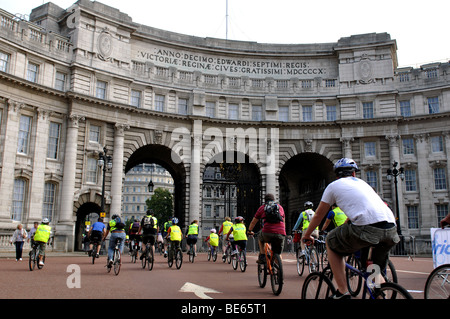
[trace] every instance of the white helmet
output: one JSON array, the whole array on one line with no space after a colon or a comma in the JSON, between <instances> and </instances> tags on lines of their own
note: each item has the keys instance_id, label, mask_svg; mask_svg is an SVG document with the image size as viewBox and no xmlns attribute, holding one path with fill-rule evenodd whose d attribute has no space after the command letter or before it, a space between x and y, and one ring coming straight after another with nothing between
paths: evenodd
<instances>
[{"instance_id":1,"label":"white helmet","mask_svg":"<svg viewBox=\"0 0 450 319\"><path fill-rule=\"evenodd\" d=\"M216 229L214 228L213 228L209 231L212 233L216 233Z\"/></svg>"}]
</instances>

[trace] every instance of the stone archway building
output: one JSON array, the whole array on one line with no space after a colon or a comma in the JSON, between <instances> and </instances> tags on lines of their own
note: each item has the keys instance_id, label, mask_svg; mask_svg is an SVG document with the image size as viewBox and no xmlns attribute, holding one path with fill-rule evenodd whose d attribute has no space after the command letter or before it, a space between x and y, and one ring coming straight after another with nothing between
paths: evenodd
<instances>
[{"instance_id":1,"label":"stone archway building","mask_svg":"<svg viewBox=\"0 0 450 319\"><path fill-rule=\"evenodd\" d=\"M288 190L292 175L283 170L284 164L303 162L296 156L310 154L300 158L323 163L327 168L317 170L325 177L331 165L342 156L353 157L361 167L361 178L367 180L388 203L395 207L394 187L384 176L394 161L405 167L405 181L399 181L399 213L403 234L429 241L429 228L437 226L438 217L448 213L449 199L448 182L450 141L448 125L450 106L448 63L434 63L415 68L397 68L396 42L387 33L355 35L341 38L336 43L279 45L194 37L170 32L135 23L128 15L98 2L81 0L65 10L49 2L32 10L30 22L16 19L12 14L1 10L0 41L0 230L10 232L19 221L28 227L45 216L51 217L55 236L55 249L73 250L76 210L87 201L100 203L102 176L95 162L106 145L112 156L112 170L106 173L106 212L120 212L123 180L134 154L145 148L149 151L134 157L136 162L152 159L162 162L177 175L177 214L182 214L185 222L202 217L202 176L207 162L219 152L241 150L256 162L260 171L262 193L273 192L281 201L289 199L290 210L296 211L294 195ZM306 183L296 174L303 186L290 189L305 189L316 182Z\"/></svg>"}]
</instances>

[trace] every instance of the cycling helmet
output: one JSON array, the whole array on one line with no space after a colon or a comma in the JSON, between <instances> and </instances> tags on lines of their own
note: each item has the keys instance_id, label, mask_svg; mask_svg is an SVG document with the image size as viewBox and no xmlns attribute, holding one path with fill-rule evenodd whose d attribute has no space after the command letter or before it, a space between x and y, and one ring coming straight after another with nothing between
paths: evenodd
<instances>
[{"instance_id":1,"label":"cycling helmet","mask_svg":"<svg viewBox=\"0 0 450 319\"><path fill-rule=\"evenodd\" d=\"M174 217L173 219L172 217L172 222L174 225L178 224L179 221L178 218Z\"/></svg>"},{"instance_id":2,"label":"cycling helmet","mask_svg":"<svg viewBox=\"0 0 450 319\"><path fill-rule=\"evenodd\" d=\"M216 233L216 229L214 228L213 228L209 231L212 233Z\"/></svg>"},{"instance_id":3,"label":"cycling helmet","mask_svg":"<svg viewBox=\"0 0 450 319\"><path fill-rule=\"evenodd\" d=\"M359 169L356 163L353 159L346 158L342 158L336 162L334 166L334 171L337 176L349 175L350 173L359 171Z\"/></svg>"},{"instance_id":4,"label":"cycling helmet","mask_svg":"<svg viewBox=\"0 0 450 319\"><path fill-rule=\"evenodd\" d=\"M48 224L49 223L49 219L47 218L43 218L42 223L44 224Z\"/></svg>"},{"instance_id":5,"label":"cycling helmet","mask_svg":"<svg viewBox=\"0 0 450 319\"><path fill-rule=\"evenodd\" d=\"M313 203L310 201L308 201L304 203L304 206L306 209L311 208L313 207Z\"/></svg>"},{"instance_id":6,"label":"cycling helmet","mask_svg":"<svg viewBox=\"0 0 450 319\"><path fill-rule=\"evenodd\" d=\"M113 220L119 217L119 215L115 214L113 215L112 215L111 219Z\"/></svg>"},{"instance_id":7,"label":"cycling helmet","mask_svg":"<svg viewBox=\"0 0 450 319\"><path fill-rule=\"evenodd\" d=\"M153 210L152 209L148 209L146 212L146 215L153 215Z\"/></svg>"},{"instance_id":8,"label":"cycling helmet","mask_svg":"<svg viewBox=\"0 0 450 319\"><path fill-rule=\"evenodd\" d=\"M237 216L236 218L235 216L235 221L236 223L241 222L245 221L243 220L245 219L241 216Z\"/></svg>"}]
</instances>

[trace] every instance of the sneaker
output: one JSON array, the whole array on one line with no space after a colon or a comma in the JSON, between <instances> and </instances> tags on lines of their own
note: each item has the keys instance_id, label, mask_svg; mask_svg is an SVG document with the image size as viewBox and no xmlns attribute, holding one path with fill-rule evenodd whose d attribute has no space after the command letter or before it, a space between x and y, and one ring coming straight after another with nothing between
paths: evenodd
<instances>
[{"instance_id":1,"label":"sneaker","mask_svg":"<svg viewBox=\"0 0 450 319\"><path fill-rule=\"evenodd\" d=\"M113 262L113 260L109 260L107 267L110 268L112 268Z\"/></svg>"},{"instance_id":2,"label":"sneaker","mask_svg":"<svg viewBox=\"0 0 450 319\"><path fill-rule=\"evenodd\" d=\"M96 256L96 258L99 258L99 253L97 253Z\"/></svg>"},{"instance_id":3,"label":"sneaker","mask_svg":"<svg viewBox=\"0 0 450 319\"><path fill-rule=\"evenodd\" d=\"M40 260L39 265L44 266L44 262L42 260L41 262Z\"/></svg>"},{"instance_id":4,"label":"sneaker","mask_svg":"<svg viewBox=\"0 0 450 319\"><path fill-rule=\"evenodd\" d=\"M347 292L343 294L337 290L334 294L329 297L328 299L351 299L351 296L349 292L347 290Z\"/></svg>"},{"instance_id":5,"label":"sneaker","mask_svg":"<svg viewBox=\"0 0 450 319\"><path fill-rule=\"evenodd\" d=\"M258 264L264 264L266 262L265 257L265 255L261 254L260 254L256 262Z\"/></svg>"}]
</instances>

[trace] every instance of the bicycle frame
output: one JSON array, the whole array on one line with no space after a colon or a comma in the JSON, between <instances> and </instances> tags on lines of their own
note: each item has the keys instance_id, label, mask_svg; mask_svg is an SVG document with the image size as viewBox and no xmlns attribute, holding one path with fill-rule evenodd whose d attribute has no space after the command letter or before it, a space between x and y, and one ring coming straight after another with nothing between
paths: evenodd
<instances>
[{"instance_id":1,"label":"bicycle frame","mask_svg":"<svg viewBox=\"0 0 450 319\"><path fill-rule=\"evenodd\" d=\"M270 245L267 243L265 243L264 249L265 253L266 261L268 272L271 276L273 273L272 266L273 252L271 249Z\"/></svg>"},{"instance_id":2,"label":"bicycle frame","mask_svg":"<svg viewBox=\"0 0 450 319\"><path fill-rule=\"evenodd\" d=\"M364 287L362 297L362 299L365 299L366 293L368 292L370 296L371 299L374 299L375 297L372 292L372 289L369 287L368 282L369 282L368 279L369 278L371 274L367 272L363 272L347 263L345 263L345 267L353 272L364 280Z\"/></svg>"}]
</instances>

